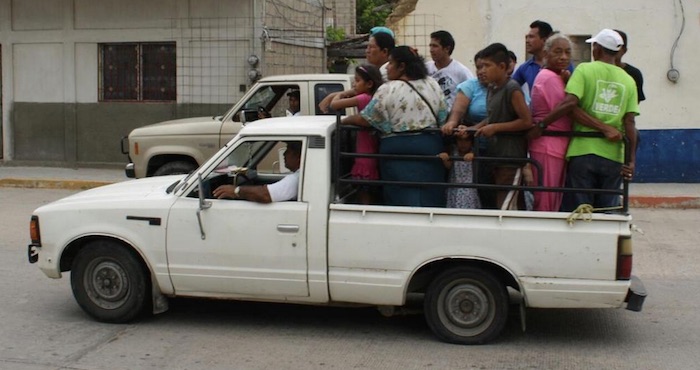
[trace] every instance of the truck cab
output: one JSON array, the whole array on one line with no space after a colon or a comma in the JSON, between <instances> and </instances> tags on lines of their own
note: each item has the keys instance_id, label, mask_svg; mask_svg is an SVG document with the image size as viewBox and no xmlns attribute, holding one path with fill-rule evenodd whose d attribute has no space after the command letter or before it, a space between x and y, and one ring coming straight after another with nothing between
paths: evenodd
<instances>
[{"instance_id":1,"label":"truck cab","mask_svg":"<svg viewBox=\"0 0 700 370\"><path fill-rule=\"evenodd\" d=\"M352 86L353 76L345 74L305 74L303 75L282 75L263 78L250 88L243 98L221 116L188 118L162 122L134 129L128 136L122 139L122 152L128 155L130 161L125 168L126 177L135 178L189 173L203 163L239 132L242 126L263 117L284 117L289 106L289 92L298 91L300 102L300 115L319 115L324 114L318 107L320 101L330 93L347 90ZM355 114L355 109L346 109L342 114ZM331 111L327 113L333 115L340 112Z\"/></svg>"}]
</instances>

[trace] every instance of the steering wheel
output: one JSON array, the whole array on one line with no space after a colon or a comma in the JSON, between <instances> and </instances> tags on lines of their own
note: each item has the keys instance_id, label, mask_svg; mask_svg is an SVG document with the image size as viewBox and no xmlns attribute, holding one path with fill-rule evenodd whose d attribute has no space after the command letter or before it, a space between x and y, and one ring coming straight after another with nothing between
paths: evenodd
<instances>
[{"instance_id":1,"label":"steering wheel","mask_svg":"<svg viewBox=\"0 0 700 370\"><path fill-rule=\"evenodd\" d=\"M235 177L236 181L236 185L251 184L253 184L253 182L257 176L257 171L256 171L252 169L248 169L246 173L240 173Z\"/></svg>"}]
</instances>

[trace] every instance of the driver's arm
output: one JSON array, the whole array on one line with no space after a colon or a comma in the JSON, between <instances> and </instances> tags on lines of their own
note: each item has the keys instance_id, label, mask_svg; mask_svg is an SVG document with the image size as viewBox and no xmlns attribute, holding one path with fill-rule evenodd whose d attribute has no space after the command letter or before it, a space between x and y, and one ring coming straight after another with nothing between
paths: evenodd
<instances>
[{"instance_id":1,"label":"driver's arm","mask_svg":"<svg viewBox=\"0 0 700 370\"><path fill-rule=\"evenodd\" d=\"M216 198L221 199L225 198L232 199L243 199L260 203L271 203L272 201L271 197L266 185L252 186L239 186L238 194L236 194L236 188L232 185L223 185L216 188L213 193Z\"/></svg>"}]
</instances>

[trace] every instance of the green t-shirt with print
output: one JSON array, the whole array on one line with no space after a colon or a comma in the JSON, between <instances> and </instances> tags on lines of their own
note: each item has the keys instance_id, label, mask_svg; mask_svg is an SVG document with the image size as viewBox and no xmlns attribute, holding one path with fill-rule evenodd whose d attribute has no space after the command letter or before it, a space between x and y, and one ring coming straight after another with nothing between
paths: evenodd
<instances>
[{"instance_id":1,"label":"green t-shirt with print","mask_svg":"<svg viewBox=\"0 0 700 370\"><path fill-rule=\"evenodd\" d=\"M609 63L596 61L588 63L582 63L576 67L566 86L566 93L572 94L578 97L580 107L590 115L609 125L624 133L623 117L629 112L639 115L636 84L634 80L621 68ZM575 137L571 141L567 151L566 158L590 154L594 154L620 163L624 162L624 151L623 142L611 142L604 138L589 138ZM578 122L574 122L574 131L583 132L596 132L596 130L584 126Z\"/></svg>"}]
</instances>

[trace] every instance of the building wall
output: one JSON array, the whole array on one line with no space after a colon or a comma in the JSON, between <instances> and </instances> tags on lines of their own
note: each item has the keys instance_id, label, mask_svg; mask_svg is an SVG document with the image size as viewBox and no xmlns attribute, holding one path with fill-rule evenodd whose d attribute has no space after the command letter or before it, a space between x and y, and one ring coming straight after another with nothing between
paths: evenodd
<instances>
[{"instance_id":1,"label":"building wall","mask_svg":"<svg viewBox=\"0 0 700 370\"><path fill-rule=\"evenodd\" d=\"M331 8L323 7L319 1L313 0L266 0L264 4L263 11L264 15L263 20L263 75L271 75L308 72L312 71L319 73L326 71L325 62L325 38L326 18L331 18L334 14Z\"/></svg>"},{"instance_id":2,"label":"building wall","mask_svg":"<svg viewBox=\"0 0 700 370\"><path fill-rule=\"evenodd\" d=\"M419 0L414 12L400 22L397 31L399 42L413 43L426 56L430 31L445 29L453 34L457 44L453 57L473 69L473 54L491 42L502 42L515 52L522 61L525 57L524 37L532 21L539 19L547 21L556 29L567 35L593 35L603 28L623 29L629 36L629 51L623 59L643 71L646 100L640 104L641 114L636 120L643 142L638 153L638 181L665 181L700 182L700 119L692 107L700 93L700 84L694 83L700 73L700 50L695 47L700 29L700 2L684 0L621 0L617 1L595 0L580 2L553 0L486 0L474 1L452 0ZM667 79L674 42L679 35L684 14L685 28L678 41L674 56L674 66L682 75L676 84Z\"/></svg>"},{"instance_id":3,"label":"building wall","mask_svg":"<svg viewBox=\"0 0 700 370\"><path fill-rule=\"evenodd\" d=\"M264 75L283 73L312 73L325 71L323 14L331 14L315 0L41 0L0 0L0 36L2 76L2 129L0 133L3 160L27 161L61 165L108 163L125 163L127 159L120 151L120 139L136 127L175 118L221 114L243 95L252 82L247 73L255 67ZM177 100L172 102L99 102L99 65L98 44L103 43L134 42L170 42L176 42ZM253 67L247 63L249 55L257 55L261 61Z\"/></svg>"}]
</instances>

